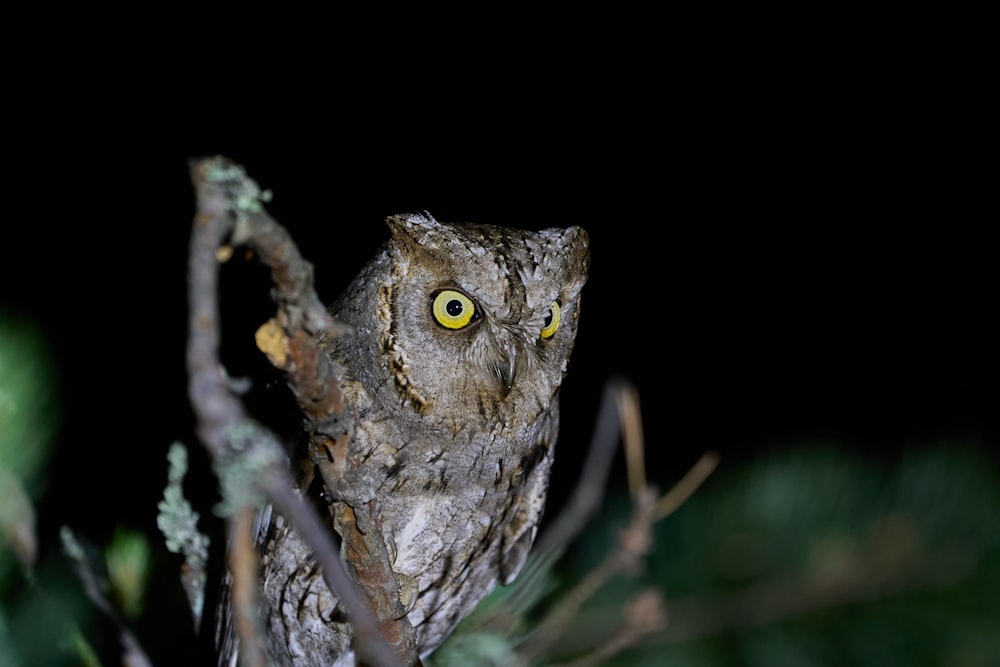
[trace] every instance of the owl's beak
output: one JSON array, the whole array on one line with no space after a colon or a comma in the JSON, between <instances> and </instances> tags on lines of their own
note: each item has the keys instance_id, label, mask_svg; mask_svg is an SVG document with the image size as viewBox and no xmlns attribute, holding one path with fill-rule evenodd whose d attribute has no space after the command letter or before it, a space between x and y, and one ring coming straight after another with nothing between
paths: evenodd
<instances>
[{"instance_id":1,"label":"owl's beak","mask_svg":"<svg viewBox=\"0 0 1000 667\"><path fill-rule=\"evenodd\" d=\"M516 376L516 353L510 355L501 357L495 365L494 370L501 384L502 395L505 399L511 390Z\"/></svg>"}]
</instances>

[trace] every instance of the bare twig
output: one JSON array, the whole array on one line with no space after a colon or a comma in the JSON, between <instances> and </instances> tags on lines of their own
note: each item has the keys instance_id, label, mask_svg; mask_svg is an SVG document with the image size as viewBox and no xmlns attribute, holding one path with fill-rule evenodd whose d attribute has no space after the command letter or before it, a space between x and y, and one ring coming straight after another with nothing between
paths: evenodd
<instances>
[{"instance_id":1,"label":"bare twig","mask_svg":"<svg viewBox=\"0 0 1000 667\"><path fill-rule=\"evenodd\" d=\"M231 611L236 631L240 639L240 660L243 667L267 667L268 660L260 641L261 635L260 620L258 612L258 585L259 564L252 536L255 510L248 507L239 511L230 523L230 569L233 583L231 589Z\"/></svg>"},{"instance_id":2,"label":"bare twig","mask_svg":"<svg viewBox=\"0 0 1000 667\"><path fill-rule=\"evenodd\" d=\"M877 555L863 551L839 566L836 576L820 573L807 573L762 581L739 591L698 594L671 600L669 605L670 625L662 632L647 639L646 643L664 644L691 641L734 629L754 627L827 609L882 599L908 591L929 590L951 586L969 576L977 567L975 554L951 546L912 554L909 562L878 562Z\"/></svg>"},{"instance_id":3,"label":"bare twig","mask_svg":"<svg viewBox=\"0 0 1000 667\"><path fill-rule=\"evenodd\" d=\"M301 403L316 409L307 412L315 424L325 427L324 418L332 419L337 437L349 431L342 426L344 404L331 374L323 374L319 355L309 343L312 334L324 329L336 330L311 288L311 267L302 261L284 230L261 211L256 185L236 166L220 157L192 162L191 173L198 203L190 245L189 272L190 326L188 348L189 395L198 420L197 433L218 467L237 461L252 468L241 485L230 484L228 502L239 507L256 505L253 493L264 493L292 524L299 535L315 552L327 585L342 601L356 633L367 638L365 649L373 664L396 667L401 662L384 641L363 597L345 571L330 536L315 512L293 491L294 484L275 436L251 420L227 388L219 365L218 264L217 252L231 232L235 241L248 243L270 262L276 285L276 298L282 308L283 326L290 328L288 348L302 358L313 353L308 382L289 382ZM240 645L257 644L256 636L240 636ZM319 459L329 461L329 453L323 452ZM392 573L387 563L382 567Z\"/></svg>"},{"instance_id":4,"label":"bare twig","mask_svg":"<svg viewBox=\"0 0 1000 667\"><path fill-rule=\"evenodd\" d=\"M508 609L516 609L526 605L525 598L532 599L536 591L538 581L571 543L576 539L601 504L619 440L619 395L630 390L631 385L622 379L613 379L606 383L588 452L581 474L567 503L538 539L524 569L513 584L517 588L507 601ZM488 619L485 624L507 623L508 614L504 614L504 619Z\"/></svg>"},{"instance_id":5,"label":"bare twig","mask_svg":"<svg viewBox=\"0 0 1000 667\"><path fill-rule=\"evenodd\" d=\"M719 463L719 454L713 450L703 454L691 469L662 497L658 500L654 509L653 522L658 521L670 515L686 501L714 471Z\"/></svg>"},{"instance_id":6,"label":"bare twig","mask_svg":"<svg viewBox=\"0 0 1000 667\"><path fill-rule=\"evenodd\" d=\"M645 488L647 483L644 456L644 442L638 393L634 386L629 385L624 387L617 397L616 404L618 410L627 467L627 477L630 494L633 499L638 498Z\"/></svg>"},{"instance_id":7,"label":"bare twig","mask_svg":"<svg viewBox=\"0 0 1000 667\"><path fill-rule=\"evenodd\" d=\"M652 543L651 535L653 498L649 493L640 493L639 503L634 509L628 526L620 532L617 548L610 552L598 566L591 570L565 594L537 625L531 635L526 638L518 648L518 653L528 659L543 655L571 625L584 603L589 599L616 574L636 567L641 558L646 555Z\"/></svg>"},{"instance_id":8,"label":"bare twig","mask_svg":"<svg viewBox=\"0 0 1000 667\"><path fill-rule=\"evenodd\" d=\"M609 381L605 386L595 428L580 477L565 507L540 538L535 548L539 553L545 553L554 547L563 548L577 537L603 501L608 476L612 467L611 463L619 443L618 403L622 394L633 390L631 384L618 378Z\"/></svg>"},{"instance_id":9,"label":"bare twig","mask_svg":"<svg viewBox=\"0 0 1000 667\"><path fill-rule=\"evenodd\" d=\"M558 667L597 667L626 650L634 646L644 637L660 630L666 625L666 617L661 593L654 589L645 589L634 596L626 603L623 622L619 630L590 653Z\"/></svg>"},{"instance_id":10,"label":"bare twig","mask_svg":"<svg viewBox=\"0 0 1000 667\"><path fill-rule=\"evenodd\" d=\"M688 498L711 473L718 463L718 455L713 452L706 453L684 477L664 497L657 501L654 488L646 481L643 457L644 447L637 391L629 384L615 384L608 387L605 397L617 410L627 462L633 509L628 526L621 531L616 548L595 568L590 571L555 604L518 648L518 654L527 658L543 655L571 625L586 601L619 573L637 572L653 544L652 527L655 522L671 512ZM594 652L594 657L605 659L633 645L644 635L665 624L665 616L657 615L657 623L644 625L638 624L626 614L626 618L614 642ZM595 664L582 657L582 664ZM605 434L614 441L615 435ZM663 600L657 596L658 605Z\"/></svg>"}]
</instances>

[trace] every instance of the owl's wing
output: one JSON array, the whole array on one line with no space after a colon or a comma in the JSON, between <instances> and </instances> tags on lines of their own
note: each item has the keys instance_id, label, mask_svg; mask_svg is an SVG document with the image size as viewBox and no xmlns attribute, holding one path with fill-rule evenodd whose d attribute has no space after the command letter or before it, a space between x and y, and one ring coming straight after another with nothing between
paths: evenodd
<instances>
[{"instance_id":1,"label":"owl's wing","mask_svg":"<svg viewBox=\"0 0 1000 667\"><path fill-rule=\"evenodd\" d=\"M514 499L511 510L511 518L504 528L500 559L500 580L505 585L510 584L516 577L524 565L535 538L545 505L551 468L558 429L558 405L554 402L551 410L540 417L534 446L521 461L522 472L527 478L519 493Z\"/></svg>"},{"instance_id":2,"label":"owl's wing","mask_svg":"<svg viewBox=\"0 0 1000 667\"><path fill-rule=\"evenodd\" d=\"M253 535L260 555L260 609L263 634L271 660L280 665L316 664L331 665L355 664L351 647L352 630L337 599L326 585L312 549L300 539L287 519L267 505L256 516ZM219 667L236 667L239 663L239 639L235 634L231 595L232 579L227 570L226 579L221 595L216 638L219 649Z\"/></svg>"}]
</instances>

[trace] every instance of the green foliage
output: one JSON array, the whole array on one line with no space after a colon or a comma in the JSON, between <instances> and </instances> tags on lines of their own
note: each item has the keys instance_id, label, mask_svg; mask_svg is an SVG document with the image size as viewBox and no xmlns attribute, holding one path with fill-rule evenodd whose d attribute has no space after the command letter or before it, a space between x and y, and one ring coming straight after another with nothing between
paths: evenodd
<instances>
[{"instance_id":1,"label":"green foliage","mask_svg":"<svg viewBox=\"0 0 1000 667\"><path fill-rule=\"evenodd\" d=\"M29 567L34 562L36 549L34 502L44 490L44 466L50 454L51 442L58 425L58 413L55 408L54 381L46 348L38 330L29 323L11 314L0 311L0 545L0 588L10 574L13 565L12 554L24 565Z\"/></svg>"},{"instance_id":2,"label":"green foliage","mask_svg":"<svg viewBox=\"0 0 1000 667\"><path fill-rule=\"evenodd\" d=\"M562 641L531 665L569 664L622 636L626 602L639 591L651 587L663 594L669 619L666 627L601 664L616 667L794 666L995 665L1000 652L1000 531L1000 474L985 447L974 442L921 447L879 461L833 444L807 443L764 453L748 464L721 469L675 513L655 525L655 547L638 576L619 575L592 596L568 626ZM632 509L624 492L615 494L586 533L546 579L559 587L525 616L521 623L530 629L544 611L598 565L614 547ZM445 658L474 644L475 626L464 623L442 649ZM502 589L486 601L490 606L507 593ZM517 637L507 639L507 650L517 651Z\"/></svg>"},{"instance_id":3,"label":"green foliage","mask_svg":"<svg viewBox=\"0 0 1000 667\"><path fill-rule=\"evenodd\" d=\"M37 498L44 477L40 474L49 456L52 438L58 426L58 412L55 405L54 376L43 337L36 327L19 317L0 311L0 466L24 482Z\"/></svg>"},{"instance_id":4,"label":"green foliage","mask_svg":"<svg viewBox=\"0 0 1000 667\"><path fill-rule=\"evenodd\" d=\"M62 558L48 554L38 554L34 504L46 493L46 468L59 422L54 375L46 346L36 326L9 314L0 311L0 539L0 665L14 667L34 665L81 665L96 667L101 663L87 637L92 630L98 611ZM107 557L118 585L128 587L111 591L128 604L132 613L138 613L148 569L148 543L143 536L120 531ZM85 558L84 547L71 538L69 544L81 559Z\"/></svg>"},{"instance_id":5,"label":"green foliage","mask_svg":"<svg viewBox=\"0 0 1000 667\"><path fill-rule=\"evenodd\" d=\"M59 653L60 640L69 638L68 629L51 620L43 626L41 613L51 612L50 600L23 590L49 572L46 564L40 571L37 566L37 540L34 504L45 490L44 467L48 459L58 423L53 374L47 349L40 333L32 324L13 314L0 310L0 665L55 664L53 651ZM40 645L32 646L39 633L47 630L55 635L44 636Z\"/></svg>"},{"instance_id":6,"label":"green foliage","mask_svg":"<svg viewBox=\"0 0 1000 667\"><path fill-rule=\"evenodd\" d=\"M522 667L526 664L520 659L509 637L488 632L462 633L448 641L425 662L431 667L465 667L470 664L479 667Z\"/></svg>"},{"instance_id":7,"label":"green foliage","mask_svg":"<svg viewBox=\"0 0 1000 667\"><path fill-rule=\"evenodd\" d=\"M44 558L39 563L32 578L33 583L25 587L18 578L12 577L4 583L14 591L5 596L8 601L0 611L0 616L6 616L0 629L0 663L6 667L32 667L39 664L48 667L68 667L80 665L96 665L95 651L88 640L98 635L97 611L82 593L79 581L60 559Z\"/></svg>"},{"instance_id":8,"label":"green foliage","mask_svg":"<svg viewBox=\"0 0 1000 667\"><path fill-rule=\"evenodd\" d=\"M917 448L881 464L829 445L806 445L773 453L740 470L721 471L674 515L656 526L656 550L639 582L665 590L672 625L660 636L625 654L612 665L656 664L668 655L673 665L987 665L1000 654L1000 634L981 630L1000 626L1000 479L984 448L974 443ZM591 602L591 614L616 603L616 595L606 593ZM587 561L573 563L576 572L588 568Z\"/></svg>"}]
</instances>

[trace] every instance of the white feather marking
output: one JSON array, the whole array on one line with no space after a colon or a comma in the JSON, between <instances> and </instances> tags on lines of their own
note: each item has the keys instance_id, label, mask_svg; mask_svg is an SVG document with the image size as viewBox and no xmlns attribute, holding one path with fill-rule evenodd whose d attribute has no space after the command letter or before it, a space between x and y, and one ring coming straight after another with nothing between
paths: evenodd
<instances>
[{"instance_id":1,"label":"white feather marking","mask_svg":"<svg viewBox=\"0 0 1000 667\"><path fill-rule=\"evenodd\" d=\"M395 536L397 551L394 567L397 571L413 576L421 575L427 560L427 554L442 550L444 546L439 531L434 528L448 522L451 516L450 499L446 496L441 496L431 499L425 499L416 502L409 520Z\"/></svg>"}]
</instances>

